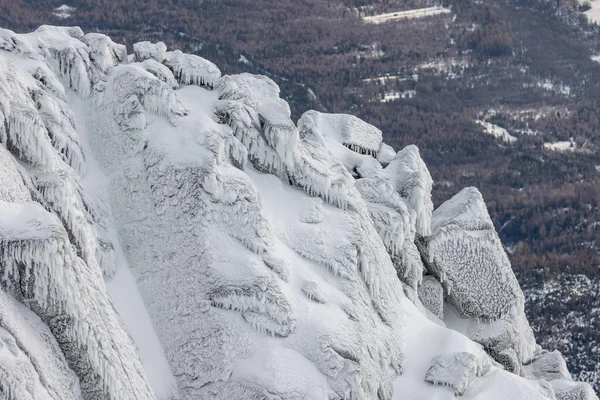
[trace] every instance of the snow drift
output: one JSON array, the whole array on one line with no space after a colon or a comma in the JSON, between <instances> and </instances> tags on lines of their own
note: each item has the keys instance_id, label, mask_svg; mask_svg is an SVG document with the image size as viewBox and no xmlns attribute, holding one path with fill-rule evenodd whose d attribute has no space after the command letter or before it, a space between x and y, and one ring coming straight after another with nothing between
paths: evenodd
<instances>
[{"instance_id":1,"label":"snow drift","mask_svg":"<svg viewBox=\"0 0 600 400\"><path fill-rule=\"evenodd\" d=\"M559 353L542 350L536 343L523 311L523 296L478 191L469 187L434 211L431 199L432 178L415 145L396 152L382 141L382 131L353 116L309 111L295 124L275 82L266 77L246 74L224 76L209 60L145 41L134 45L134 55L102 34L85 34L78 28L43 27L27 35L0 29L0 361L0 396L9 399L350 399L453 398L456 394L468 399L597 399L588 384L573 382Z\"/></svg>"}]
</instances>

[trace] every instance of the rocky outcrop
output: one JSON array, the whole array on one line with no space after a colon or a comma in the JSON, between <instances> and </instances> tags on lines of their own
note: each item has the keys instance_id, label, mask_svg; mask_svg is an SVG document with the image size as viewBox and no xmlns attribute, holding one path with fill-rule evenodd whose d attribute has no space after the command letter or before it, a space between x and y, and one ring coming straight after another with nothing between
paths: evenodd
<instances>
[{"instance_id":1,"label":"rocky outcrop","mask_svg":"<svg viewBox=\"0 0 600 400\"><path fill-rule=\"evenodd\" d=\"M523 297L478 191L469 187L433 212L432 178L415 145L397 152L382 142L382 131L354 116L308 111L296 125L276 83L267 77L248 74L222 76L217 67L203 58L147 42L135 44L133 57L103 34L85 34L78 28L43 27L28 36L0 30L0 343L0 394L11 399L154 399L135 347L111 304L104 282L119 273L114 262L122 249L161 346L153 350L165 355L178 387L164 399L310 398L391 400L408 396L430 398L456 394L471 398L513 386L533 399L592 398L586 386L571 381L560 356L539 350L523 312ZM90 172L106 177L106 185L88 194L82 182ZM413 378L433 385L409 383Z\"/></svg>"}]
</instances>

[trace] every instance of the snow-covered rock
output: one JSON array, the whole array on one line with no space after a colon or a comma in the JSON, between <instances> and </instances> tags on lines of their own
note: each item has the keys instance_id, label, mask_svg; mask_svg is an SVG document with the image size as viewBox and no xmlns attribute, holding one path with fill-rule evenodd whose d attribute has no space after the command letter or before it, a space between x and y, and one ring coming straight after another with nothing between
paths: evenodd
<instances>
[{"instance_id":1,"label":"snow-covered rock","mask_svg":"<svg viewBox=\"0 0 600 400\"><path fill-rule=\"evenodd\" d=\"M151 43L151 42L144 41L142 42L138 42L133 45L133 49L134 57L135 61L140 62L151 59L156 61L159 63L164 63L167 59L167 47L164 42Z\"/></svg>"},{"instance_id":2,"label":"snow-covered rock","mask_svg":"<svg viewBox=\"0 0 600 400\"><path fill-rule=\"evenodd\" d=\"M376 157L382 143L382 132L377 128L365 122L354 116L346 114L332 114L322 113L312 110L303 114L298 124L307 129L320 131L325 136L343 145L353 151L363 154L371 155Z\"/></svg>"},{"instance_id":3,"label":"snow-covered rock","mask_svg":"<svg viewBox=\"0 0 600 400\"><path fill-rule=\"evenodd\" d=\"M33 400L45 399L81 400L82 396L78 378L70 368L56 340L44 322L27 307L19 302L12 296L0 290L0 375L2 379L0 383L0 394L4 394L6 399L29 399Z\"/></svg>"},{"instance_id":4,"label":"snow-covered rock","mask_svg":"<svg viewBox=\"0 0 600 400\"><path fill-rule=\"evenodd\" d=\"M435 275L444 287L447 300L462 318L472 319L473 325L463 333L485 346L495 359L508 369L517 373L522 374L522 364L530 361L538 350L533 334L524 314L524 296L514 275L509 261L491 221L481 194L473 187L464 189L433 212L432 223L432 235L426 239L425 249L428 270Z\"/></svg>"},{"instance_id":5,"label":"snow-covered rock","mask_svg":"<svg viewBox=\"0 0 600 400\"><path fill-rule=\"evenodd\" d=\"M453 305L462 316L487 320L494 320L509 313L511 309L524 304L524 297L512 270L510 263L492 223L481 195L477 189L471 187L464 189L433 212L432 225L432 233L428 240L427 246L429 267L443 284Z\"/></svg>"},{"instance_id":6,"label":"snow-covered rock","mask_svg":"<svg viewBox=\"0 0 600 400\"><path fill-rule=\"evenodd\" d=\"M583 382L576 382L564 380L555 380L550 382L554 390L555 394L557 400L598 400L598 397L590 385Z\"/></svg>"},{"instance_id":7,"label":"snow-covered rock","mask_svg":"<svg viewBox=\"0 0 600 400\"><path fill-rule=\"evenodd\" d=\"M459 352L453 354L442 356L437 356L432 359L429 369L425 377L425 381L437 385L443 385L448 386L454 389L457 395L462 396L468 387L475 378L485 375L491 369L491 362L487 356L479 353L479 357L469 352Z\"/></svg>"},{"instance_id":8,"label":"snow-covered rock","mask_svg":"<svg viewBox=\"0 0 600 400\"><path fill-rule=\"evenodd\" d=\"M219 69L211 62L198 56L184 53L178 50L166 53L166 57L165 61L156 59L165 63L173 72L176 79L183 85L198 85L213 88L218 84L221 73ZM156 56L158 52L153 52L151 56Z\"/></svg>"},{"instance_id":9,"label":"snow-covered rock","mask_svg":"<svg viewBox=\"0 0 600 400\"><path fill-rule=\"evenodd\" d=\"M409 145L397 153L394 158L385 169L384 172L396 192L406 199L407 206L416 214L415 226L417 235L428 236L431 232L433 204L431 198L431 193L433 182L430 173L420 155L419 150L415 145Z\"/></svg>"},{"instance_id":10,"label":"snow-covered rock","mask_svg":"<svg viewBox=\"0 0 600 400\"><path fill-rule=\"evenodd\" d=\"M432 276L427 276L423 278L421 285L418 288L418 297L424 307L441 320L443 320L444 294L442 285L437 279Z\"/></svg>"},{"instance_id":11,"label":"snow-covered rock","mask_svg":"<svg viewBox=\"0 0 600 400\"><path fill-rule=\"evenodd\" d=\"M296 126L275 82L266 77L247 74L225 76L208 60L147 42L134 45L134 56L102 34L85 34L78 28L45 26L25 36L0 29L0 395L10 399L106 399L159 400L268 398L289 399L349 399L454 398L455 392L467 399L533 399L592 398L587 386L570 381L562 363L538 348L524 315L522 297L479 193L470 188L432 213L432 178L414 145L396 153L382 142L380 130L352 116L306 112ZM490 362L487 353L505 367Z\"/></svg>"},{"instance_id":12,"label":"snow-covered rock","mask_svg":"<svg viewBox=\"0 0 600 400\"><path fill-rule=\"evenodd\" d=\"M557 379L571 379L571 376L567 368L566 362L561 353L556 350L551 352L544 352L538 356L529 364L525 365L525 373L528 378L533 379L544 379L549 381Z\"/></svg>"}]
</instances>

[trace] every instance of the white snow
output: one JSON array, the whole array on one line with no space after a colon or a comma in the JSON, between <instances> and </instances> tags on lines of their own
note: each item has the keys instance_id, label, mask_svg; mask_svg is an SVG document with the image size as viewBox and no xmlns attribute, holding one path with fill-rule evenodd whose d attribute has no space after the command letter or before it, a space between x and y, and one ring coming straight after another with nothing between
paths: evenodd
<instances>
[{"instance_id":1,"label":"white snow","mask_svg":"<svg viewBox=\"0 0 600 400\"><path fill-rule=\"evenodd\" d=\"M571 90L570 86L566 85L561 82L556 82L552 80L548 79L541 79L532 84L524 83L523 85L524 88L528 88L533 87L542 89L548 91L562 94L565 96L571 96Z\"/></svg>"},{"instance_id":2,"label":"white snow","mask_svg":"<svg viewBox=\"0 0 600 400\"><path fill-rule=\"evenodd\" d=\"M479 120L474 121L480 125L484 128L484 132L502 140L508 143L512 143L517 141L517 138L509 134L507 130L497 125L485 121Z\"/></svg>"},{"instance_id":3,"label":"white snow","mask_svg":"<svg viewBox=\"0 0 600 400\"><path fill-rule=\"evenodd\" d=\"M452 11L448 8L437 6L424 8L402 11L388 13L371 16L362 17L364 22L378 24L388 22L427 17L450 13Z\"/></svg>"},{"instance_id":4,"label":"white snow","mask_svg":"<svg viewBox=\"0 0 600 400\"><path fill-rule=\"evenodd\" d=\"M576 145L575 141L572 139L568 141L566 141L548 142L544 143L544 148L548 150L555 151L570 151L572 152L576 150Z\"/></svg>"},{"instance_id":5,"label":"white snow","mask_svg":"<svg viewBox=\"0 0 600 400\"><path fill-rule=\"evenodd\" d=\"M54 9L52 14L61 19L65 19L70 18L76 9L75 7L70 6L66 4L64 4Z\"/></svg>"},{"instance_id":6,"label":"white snow","mask_svg":"<svg viewBox=\"0 0 600 400\"><path fill-rule=\"evenodd\" d=\"M583 13L587 17L589 22L594 24L598 24L600 21L600 1L596 0L579 0L579 4L588 4L592 7L588 10Z\"/></svg>"},{"instance_id":7,"label":"white snow","mask_svg":"<svg viewBox=\"0 0 600 400\"><path fill-rule=\"evenodd\" d=\"M393 101L399 99L403 99L407 98L410 99L416 96L416 91L414 90L406 90L408 91L398 92L399 91L392 92L388 92L384 93L384 97L381 100L381 102L388 102Z\"/></svg>"}]
</instances>

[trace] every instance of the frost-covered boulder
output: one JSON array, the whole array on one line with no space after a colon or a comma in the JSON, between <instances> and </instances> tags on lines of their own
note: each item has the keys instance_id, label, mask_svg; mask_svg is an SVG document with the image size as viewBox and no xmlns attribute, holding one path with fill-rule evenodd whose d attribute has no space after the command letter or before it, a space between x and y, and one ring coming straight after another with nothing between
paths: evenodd
<instances>
[{"instance_id":1,"label":"frost-covered boulder","mask_svg":"<svg viewBox=\"0 0 600 400\"><path fill-rule=\"evenodd\" d=\"M136 62L141 62L152 59L162 64L167 60L167 47L164 42L151 43L147 41L137 42L138 43L133 44L133 48L134 58Z\"/></svg>"},{"instance_id":2,"label":"frost-covered boulder","mask_svg":"<svg viewBox=\"0 0 600 400\"><path fill-rule=\"evenodd\" d=\"M84 36L82 40L89 48L89 56L91 61L104 73L108 73L110 68L111 68L126 60L127 56L126 46L114 43L110 38L105 35L94 33L89 33Z\"/></svg>"},{"instance_id":3,"label":"frost-covered boulder","mask_svg":"<svg viewBox=\"0 0 600 400\"><path fill-rule=\"evenodd\" d=\"M488 213L482 197L476 188L466 188L446 202L433 212L432 233L427 242L427 251L428 267L443 284L448 294L448 299L463 317L493 320L509 313L513 308L521 306L524 302L524 296L515 277L508 259Z\"/></svg>"},{"instance_id":4,"label":"frost-covered boulder","mask_svg":"<svg viewBox=\"0 0 600 400\"><path fill-rule=\"evenodd\" d=\"M550 382L554 390L555 394L557 400L598 400L598 397L590 385L584 382L576 382L565 380L554 380Z\"/></svg>"},{"instance_id":5,"label":"frost-covered boulder","mask_svg":"<svg viewBox=\"0 0 600 400\"><path fill-rule=\"evenodd\" d=\"M571 379L571 376L569 372L565 361L562 355L559 351L556 350L551 352L546 351L539 355L530 363L525 366L525 373L528 378L533 379L544 379L549 381L557 379Z\"/></svg>"},{"instance_id":6,"label":"frost-covered boulder","mask_svg":"<svg viewBox=\"0 0 600 400\"><path fill-rule=\"evenodd\" d=\"M279 87L267 77L244 74L223 77L218 87L220 103L215 110L221 122L229 125L240 142L247 148L249 159L255 168L261 171L272 173L302 188L309 194L319 196L328 203L343 208L355 203L359 196L353 189L353 180L344 167L335 157L331 157L322 134L317 131L303 129L301 133L292 121L289 105L279 97Z\"/></svg>"},{"instance_id":7,"label":"frost-covered boulder","mask_svg":"<svg viewBox=\"0 0 600 400\"><path fill-rule=\"evenodd\" d=\"M522 364L530 361L538 349L530 327L524 314L524 297L490 218L480 193L474 188L466 188L446 202L433 212L432 225L432 235L426 239L426 249L427 267L443 285L447 300L462 318L470 318L474 320L472 327L465 331L467 335L485 347L492 356L509 370L522 374Z\"/></svg>"},{"instance_id":8,"label":"frost-covered boulder","mask_svg":"<svg viewBox=\"0 0 600 400\"><path fill-rule=\"evenodd\" d=\"M164 82L173 89L178 89L179 85L172 72L169 68L153 59L147 59L141 63L145 70L156 76L159 79Z\"/></svg>"},{"instance_id":9,"label":"frost-covered boulder","mask_svg":"<svg viewBox=\"0 0 600 400\"><path fill-rule=\"evenodd\" d=\"M393 160L396 154L396 153L393 148L385 143L381 142L381 144L378 151L377 152L377 161L379 161L382 166L385 167Z\"/></svg>"},{"instance_id":10,"label":"frost-covered boulder","mask_svg":"<svg viewBox=\"0 0 600 400\"><path fill-rule=\"evenodd\" d=\"M467 352L461 352L443 356L437 356L432 359L430 366L425 377L425 381L435 385L441 385L448 386L454 389L457 395L462 396L473 380L486 374L490 369L491 363L488 357L484 354L475 355Z\"/></svg>"}]
</instances>

